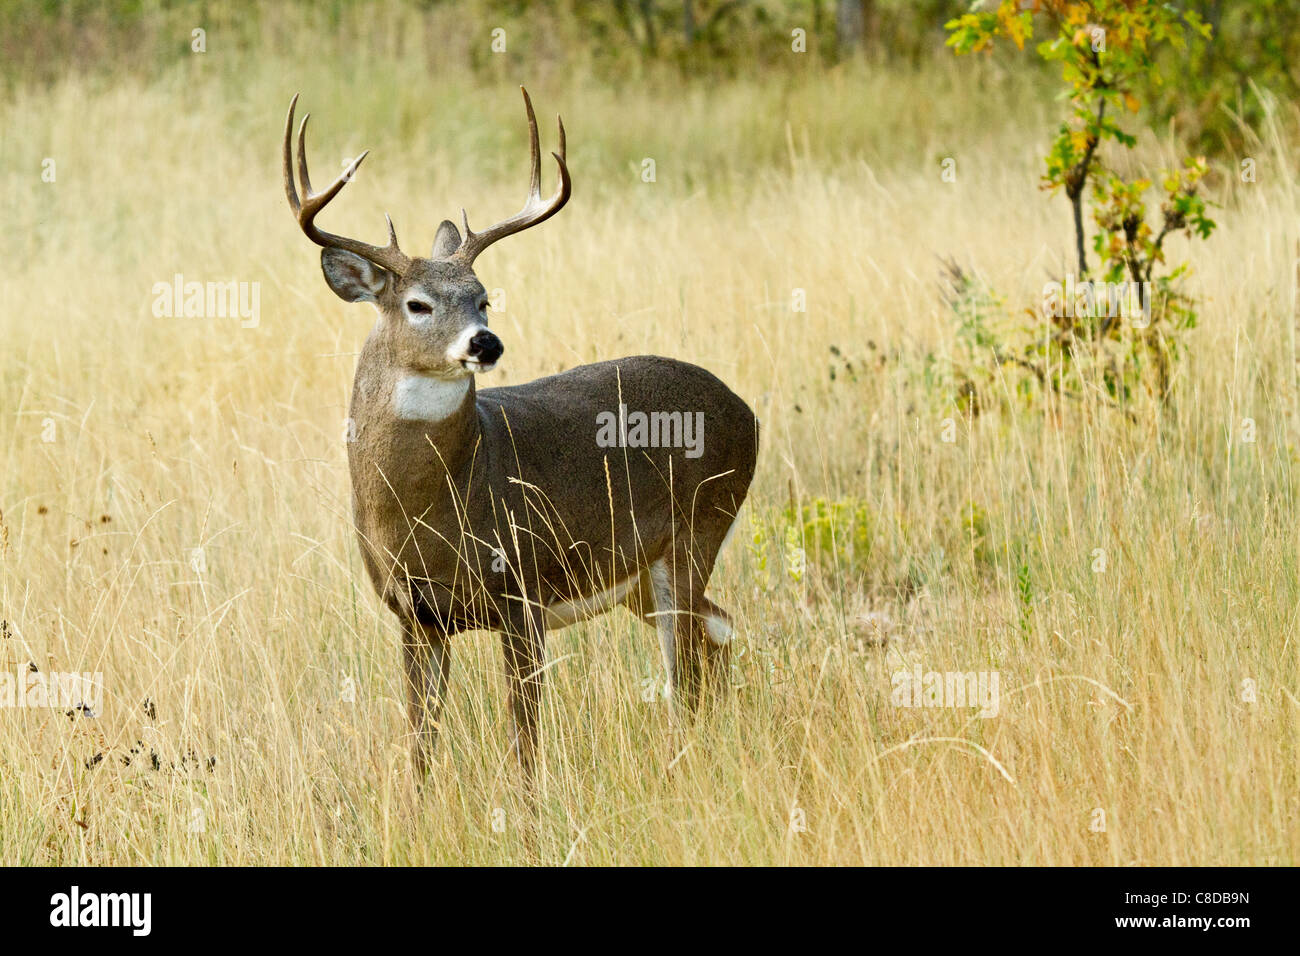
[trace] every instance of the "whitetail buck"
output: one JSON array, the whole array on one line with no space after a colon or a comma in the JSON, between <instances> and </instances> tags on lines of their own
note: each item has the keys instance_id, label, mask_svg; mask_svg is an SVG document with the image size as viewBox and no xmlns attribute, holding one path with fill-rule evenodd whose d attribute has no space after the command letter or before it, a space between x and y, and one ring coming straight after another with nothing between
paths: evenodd
<instances>
[{"instance_id":1,"label":"whitetail buck","mask_svg":"<svg viewBox=\"0 0 1300 956\"><path fill-rule=\"evenodd\" d=\"M541 198L538 126L525 90L531 149L531 188L521 212L479 233L442 221L427 260L401 253L390 218L388 245L379 247L321 231L313 221L355 172L365 152L327 189L313 193L304 156L306 115L298 131L298 194L292 169L293 99L286 119L283 154L286 195L301 228L319 246L326 283L345 301L374 303L380 315L359 356L349 414L356 430L348 448L355 522L365 566L379 595L401 621L417 773L425 776L449 675L449 638L460 630L487 629L502 632L515 748L527 780L532 781L545 633L622 603L657 628L663 658L678 699L693 708L707 687L726 682L730 625L726 613L704 595L716 557L748 491L757 458L757 421L748 406L713 375L695 366L663 357L639 356L587 365L522 385L476 390L473 375L493 369L504 347L488 327L486 291L471 269L477 256L496 241L542 222L562 209L572 193L562 121L559 126L559 187L549 201ZM629 409L659 414L654 423L669 438L656 447L629 434ZM707 440L682 448L683 422L707 428Z\"/></svg>"}]
</instances>

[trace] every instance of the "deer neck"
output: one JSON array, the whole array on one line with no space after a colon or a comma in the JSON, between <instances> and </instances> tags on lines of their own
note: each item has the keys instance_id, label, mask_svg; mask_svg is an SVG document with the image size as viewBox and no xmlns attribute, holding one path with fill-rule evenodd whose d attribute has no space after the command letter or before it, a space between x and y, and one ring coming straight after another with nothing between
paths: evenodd
<instances>
[{"instance_id":1,"label":"deer neck","mask_svg":"<svg viewBox=\"0 0 1300 956\"><path fill-rule=\"evenodd\" d=\"M432 479L441 487L449 473L454 480L467 470L481 434L475 401L475 387L472 375L451 380L401 365L382 343L371 340L363 350L353 389L352 414L357 430L356 453L380 466L390 479L421 486Z\"/></svg>"},{"instance_id":2,"label":"deer neck","mask_svg":"<svg viewBox=\"0 0 1300 956\"><path fill-rule=\"evenodd\" d=\"M399 368L394 373L390 411L399 428L404 427L429 436L451 439L465 438L472 439L478 428L478 420L474 410L475 385L472 376L449 380L416 370Z\"/></svg>"}]
</instances>

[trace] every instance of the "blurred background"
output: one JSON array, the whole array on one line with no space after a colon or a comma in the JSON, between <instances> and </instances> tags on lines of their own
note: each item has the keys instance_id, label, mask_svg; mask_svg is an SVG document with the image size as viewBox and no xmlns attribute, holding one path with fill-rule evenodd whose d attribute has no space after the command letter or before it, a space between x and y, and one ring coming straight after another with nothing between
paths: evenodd
<instances>
[{"instance_id":1,"label":"blurred background","mask_svg":"<svg viewBox=\"0 0 1300 956\"><path fill-rule=\"evenodd\" d=\"M536 82L590 75L613 86L668 79L705 84L762 73L829 71L858 60L897 70L923 70L944 53L945 24L972 7L963 0L447 0L290 2L268 5L210 0L199 2L132 0L45 0L34 2L11 1L0 7L1 69L8 83L51 82L68 75L156 78L190 47L188 30L198 25L217 36L223 55L285 55L310 43L322 59L338 49L359 55L334 64L341 80L353 80L377 59L399 59L432 75L457 74L469 81L488 82L526 75ZM1209 148L1240 142L1241 132L1221 108L1225 105L1252 121L1260 115L1248 92L1252 81L1282 98L1294 98L1300 78L1300 7L1288 0L1188 0L1177 5L1211 25L1215 41L1185 52L1166 51L1158 70L1177 75L1178 83L1162 93L1153 115L1158 121L1177 119L1184 132ZM791 58L791 32L804 30L806 57ZM504 30L503 42L494 49L489 35Z\"/></svg>"},{"instance_id":2,"label":"blurred background","mask_svg":"<svg viewBox=\"0 0 1300 956\"><path fill-rule=\"evenodd\" d=\"M1186 307L1165 338L1133 326L1054 325L1037 307L1045 285L1076 269L1075 220L1060 184L1089 139L1072 114L1070 69L1036 45L1084 52L1096 17L1118 55L1148 27L1120 0L970 5L949 0L507 0L279 2L0 2L0 672L102 671L102 713L0 710L0 863L774 863L1295 864L1300 855L1297 455L1300 437L1296 352L1300 4L1268 1L1176 3L1180 28L1155 36L1106 117L1125 136L1096 146L1099 171L1083 195L1085 251L1100 270L1175 222L1151 262ZM406 251L424 253L444 217L485 224L514 213L526 194L528 151L519 83L528 85L548 151L563 114L575 197L558 217L489 251L477 264L507 353L482 386L518 382L598 359L652 351L708 366L750 403L763 423L760 466L744 522L710 589L739 622L731 697L682 743L671 736L653 635L620 611L550 636L543 805L535 821L520 802L507 758L498 644L486 634L459 638L440 765L422 796L411 779L396 624L369 590L352 537L344 439L353 365L374 314L335 299L284 202L279 139L291 95L313 116L307 146L318 186L365 148L372 155L322 219L322 228L378 243L388 211ZM1000 715L897 705L893 675L913 669L1001 674ZM235 283L249 314L194 312L159 300L177 282ZM953 22L1000 30L998 42L956 57ZM1195 189L1166 171L1194 169Z\"/></svg>"}]
</instances>

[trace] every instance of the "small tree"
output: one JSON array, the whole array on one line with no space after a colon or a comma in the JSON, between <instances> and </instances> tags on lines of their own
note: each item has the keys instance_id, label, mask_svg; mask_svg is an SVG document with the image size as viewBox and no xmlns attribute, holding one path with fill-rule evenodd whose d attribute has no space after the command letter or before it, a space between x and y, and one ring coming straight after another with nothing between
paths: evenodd
<instances>
[{"instance_id":1,"label":"small tree","mask_svg":"<svg viewBox=\"0 0 1300 956\"><path fill-rule=\"evenodd\" d=\"M1100 360L1108 390L1116 401L1124 401L1140 381L1165 400L1172 385L1171 358L1177 355L1179 334L1195 325L1193 302L1181 288L1187 264L1165 270L1165 238L1179 231L1208 238L1215 225L1206 215L1207 203L1198 190L1207 168L1203 157L1188 158L1180 168L1163 172L1160 229L1153 228L1146 197L1153 184L1149 179L1126 180L1109 167L1100 148L1107 140L1131 150L1137 138L1122 127L1120 118L1140 111L1139 92L1160 81L1156 56L1162 49L1185 50L1189 42L1210 38L1210 27L1193 11L1181 11L1171 4L1116 0L1004 0L989 10L978 0L967 13L947 23L948 43L958 55L993 50L997 39L1009 40L1021 51L1038 30L1046 38L1034 48L1042 62L1059 63L1072 113L1061 125L1047 153L1041 187L1052 193L1063 192L1071 204L1079 281L1091 289L1083 206L1085 192L1091 189L1095 234L1091 245L1100 262L1100 278L1106 282L1130 284L1141 296L1143 319L1126 332L1114 310L1080 315L1070 307L1050 316L1055 329L1049 341L1018 352L1012 361L1034 372L1039 381L1060 389L1060 377L1050 371L1055 358L1077 366L1081 347L1090 358Z\"/></svg>"}]
</instances>

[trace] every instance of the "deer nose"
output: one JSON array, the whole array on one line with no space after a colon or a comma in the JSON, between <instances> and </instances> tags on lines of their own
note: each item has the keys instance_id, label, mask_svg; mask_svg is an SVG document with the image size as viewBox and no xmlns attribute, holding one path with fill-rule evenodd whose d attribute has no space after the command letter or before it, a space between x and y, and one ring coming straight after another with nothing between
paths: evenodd
<instances>
[{"instance_id":1,"label":"deer nose","mask_svg":"<svg viewBox=\"0 0 1300 956\"><path fill-rule=\"evenodd\" d=\"M485 364L495 363L504 352L504 346L498 337L488 329L480 329L470 340L467 351L470 357Z\"/></svg>"}]
</instances>

